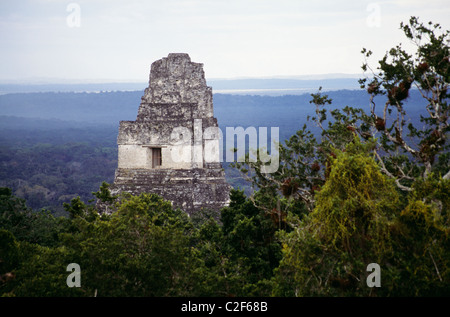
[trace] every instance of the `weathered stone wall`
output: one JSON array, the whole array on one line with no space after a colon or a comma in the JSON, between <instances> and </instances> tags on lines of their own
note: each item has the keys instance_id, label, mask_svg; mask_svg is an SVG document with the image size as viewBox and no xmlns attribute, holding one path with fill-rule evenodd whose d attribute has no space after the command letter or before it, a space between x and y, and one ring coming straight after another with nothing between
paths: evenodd
<instances>
[{"instance_id":1,"label":"weathered stone wall","mask_svg":"<svg viewBox=\"0 0 450 317\"><path fill-rule=\"evenodd\" d=\"M173 203L174 207L178 207L190 214L197 212L203 208L217 211L229 203L229 185L225 182L223 171L220 167L216 169L155 169L151 170L145 169L117 169L115 177L115 183L112 189L112 193L116 195L119 191L129 192L133 194L139 194L143 192L149 192L156 193Z\"/></svg>"},{"instance_id":2,"label":"weathered stone wall","mask_svg":"<svg viewBox=\"0 0 450 317\"><path fill-rule=\"evenodd\" d=\"M181 53L175 54L171 53L167 58L163 58L152 63L151 67L149 85L142 98L142 104L146 106L140 108L138 114L138 120L153 120L146 111L149 109L148 104L175 104L192 103L198 105L193 109L195 118L202 118L213 117L213 107L212 88L207 86L202 63L192 63L188 54Z\"/></svg>"},{"instance_id":3,"label":"weathered stone wall","mask_svg":"<svg viewBox=\"0 0 450 317\"><path fill-rule=\"evenodd\" d=\"M212 89L206 85L202 63L192 63L188 54L169 54L168 57L154 62L151 67L149 85L142 98L136 121L120 121L118 140L118 167L112 190L114 194L125 191L135 194L143 192L154 192L173 202L175 206L191 213L202 208L218 209L228 204L230 188L226 181L220 162L220 135L217 121L213 114ZM152 164L152 148L160 148L162 156L161 165L153 169Z\"/></svg>"}]
</instances>

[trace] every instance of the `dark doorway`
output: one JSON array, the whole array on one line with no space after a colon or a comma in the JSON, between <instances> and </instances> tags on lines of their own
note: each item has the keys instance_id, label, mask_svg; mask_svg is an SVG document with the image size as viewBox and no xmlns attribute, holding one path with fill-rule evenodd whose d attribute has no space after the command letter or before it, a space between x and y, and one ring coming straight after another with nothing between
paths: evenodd
<instances>
[{"instance_id":1,"label":"dark doorway","mask_svg":"<svg viewBox=\"0 0 450 317\"><path fill-rule=\"evenodd\" d=\"M162 159L161 152L161 148L152 148L152 168L155 168L162 165Z\"/></svg>"}]
</instances>

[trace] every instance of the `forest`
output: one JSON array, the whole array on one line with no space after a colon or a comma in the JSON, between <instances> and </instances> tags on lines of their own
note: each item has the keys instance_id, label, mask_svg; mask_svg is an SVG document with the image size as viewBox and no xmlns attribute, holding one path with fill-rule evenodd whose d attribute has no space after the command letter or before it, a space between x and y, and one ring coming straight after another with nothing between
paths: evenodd
<instances>
[{"instance_id":1,"label":"forest","mask_svg":"<svg viewBox=\"0 0 450 317\"><path fill-rule=\"evenodd\" d=\"M372 50L362 49L363 70L367 76L359 80L360 91L325 91L319 86L316 93L297 96L269 96L214 95L215 115L222 126L280 126L279 170L270 174L261 173L261 162L248 160L224 165L228 179L233 188L230 192L230 204L217 215L207 209L190 216L155 194L112 196L109 190L117 163L116 137L118 120L133 120L143 92L6 94L0 97L0 294L5 297L357 297L450 296L450 175L448 85L450 78L449 32L437 24L421 22L413 17L400 25L407 40L415 44L415 52L407 52L400 45L390 49L380 61L372 62ZM79 264L82 282L76 287L69 287L67 266L72 263ZM99 213L96 201L110 205L111 214Z\"/></svg>"}]
</instances>

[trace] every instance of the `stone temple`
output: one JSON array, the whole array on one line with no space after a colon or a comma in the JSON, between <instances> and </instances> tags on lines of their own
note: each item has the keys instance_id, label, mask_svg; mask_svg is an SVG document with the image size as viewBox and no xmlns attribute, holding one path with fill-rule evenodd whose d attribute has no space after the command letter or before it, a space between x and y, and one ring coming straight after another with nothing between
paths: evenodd
<instances>
[{"instance_id":1,"label":"stone temple","mask_svg":"<svg viewBox=\"0 0 450 317\"><path fill-rule=\"evenodd\" d=\"M136 121L120 121L118 138L118 166L111 189L112 194L127 192L136 195L144 192L155 193L172 202L173 206L192 214L203 208L216 211L228 204L230 186L226 181L220 158L221 148L221 132L213 112L212 88L207 86L202 63L192 63L188 54L174 53L152 63L150 73L149 85L141 99Z\"/></svg>"}]
</instances>

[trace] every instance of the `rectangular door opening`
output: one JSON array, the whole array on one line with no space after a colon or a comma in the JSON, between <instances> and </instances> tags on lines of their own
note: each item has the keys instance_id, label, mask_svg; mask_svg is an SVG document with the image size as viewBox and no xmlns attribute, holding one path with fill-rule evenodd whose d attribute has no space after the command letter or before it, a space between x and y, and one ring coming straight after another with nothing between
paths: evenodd
<instances>
[{"instance_id":1,"label":"rectangular door opening","mask_svg":"<svg viewBox=\"0 0 450 317\"><path fill-rule=\"evenodd\" d=\"M161 148L152 148L152 168L154 168L158 167L162 165L162 161Z\"/></svg>"}]
</instances>

